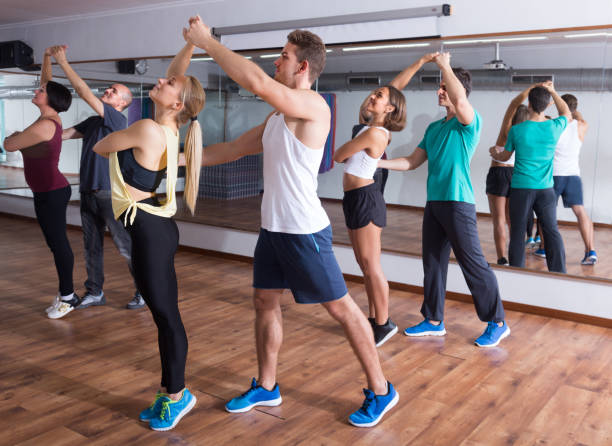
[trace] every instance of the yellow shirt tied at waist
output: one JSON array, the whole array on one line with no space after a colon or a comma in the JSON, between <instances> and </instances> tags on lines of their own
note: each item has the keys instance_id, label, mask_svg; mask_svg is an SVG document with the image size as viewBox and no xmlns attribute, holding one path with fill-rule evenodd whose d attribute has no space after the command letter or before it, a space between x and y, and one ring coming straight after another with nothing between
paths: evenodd
<instances>
[{"instance_id":1,"label":"yellow shirt tied at waist","mask_svg":"<svg viewBox=\"0 0 612 446\"><path fill-rule=\"evenodd\" d=\"M146 212L163 217L172 217L177 211L175 192L178 166L178 157L179 137L178 133L174 134L172 130L166 126L159 125L164 130L166 137L166 150L167 166L166 189L166 198L161 206L157 206L135 201L130 194L126 187L121 171L117 153L111 153L109 159L109 165L112 195L112 206L115 219L118 219L125 211L124 225L127 225L129 218L129 225L133 224L136 214L138 208Z\"/></svg>"}]
</instances>

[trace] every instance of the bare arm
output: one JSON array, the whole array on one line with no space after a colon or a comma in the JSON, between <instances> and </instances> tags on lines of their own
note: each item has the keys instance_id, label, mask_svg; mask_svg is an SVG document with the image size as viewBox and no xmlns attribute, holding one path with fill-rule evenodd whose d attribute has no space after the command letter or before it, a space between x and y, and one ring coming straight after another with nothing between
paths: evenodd
<instances>
[{"instance_id":1,"label":"bare arm","mask_svg":"<svg viewBox=\"0 0 612 446\"><path fill-rule=\"evenodd\" d=\"M101 140L97 142L93 148L94 152L102 156L107 157L111 153L134 148L143 148L154 147L159 148L160 152L163 151L165 144L165 137L161 133L162 131L157 123L150 119L141 119L125 129L111 133Z\"/></svg>"},{"instance_id":2,"label":"bare arm","mask_svg":"<svg viewBox=\"0 0 612 446\"><path fill-rule=\"evenodd\" d=\"M347 142L334 152L334 161L341 163L345 162L349 158L356 153L365 149L372 158L377 158L381 156L388 144L388 138L386 133L379 129L374 128L370 128L359 135L355 138Z\"/></svg>"},{"instance_id":3,"label":"bare arm","mask_svg":"<svg viewBox=\"0 0 612 446\"><path fill-rule=\"evenodd\" d=\"M424 55L408 67L401 72L388 84L402 91L408 84L414 75L421 69L423 65L434 60L434 58L440 53L429 53Z\"/></svg>"},{"instance_id":4,"label":"bare arm","mask_svg":"<svg viewBox=\"0 0 612 446\"><path fill-rule=\"evenodd\" d=\"M442 74L442 79L445 83L448 96L455 108L456 116L459 122L464 125L468 125L471 124L474 118L474 111L467 98L465 89L454 73L450 65L450 53L441 53L435 57L434 60L440 69Z\"/></svg>"},{"instance_id":5,"label":"bare arm","mask_svg":"<svg viewBox=\"0 0 612 446\"><path fill-rule=\"evenodd\" d=\"M587 122L584 119L581 113L577 110L575 110L572 114L573 118L578 122L578 134L580 141L584 141L585 136L589 126Z\"/></svg>"},{"instance_id":6,"label":"bare arm","mask_svg":"<svg viewBox=\"0 0 612 446\"><path fill-rule=\"evenodd\" d=\"M498 161L507 161L511 158L512 154L512 152L505 150L498 152L496 146L492 146L494 147L490 147L489 152L492 158Z\"/></svg>"},{"instance_id":7,"label":"bare arm","mask_svg":"<svg viewBox=\"0 0 612 446\"><path fill-rule=\"evenodd\" d=\"M427 159L427 152L419 147L417 147L412 154L406 157L402 157L388 160L379 160L378 167L387 169L392 170L405 171L409 170L413 170L417 168L423 164Z\"/></svg>"},{"instance_id":8,"label":"bare arm","mask_svg":"<svg viewBox=\"0 0 612 446\"><path fill-rule=\"evenodd\" d=\"M26 148L52 139L56 130L55 125L48 119L41 119L36 121L28 127L22 132L17 132L4 139L4 149L11 152Z\"/></svg>"},{"instance_id":9,"label":"bare arm","mask_svg":"<svg viewBox=\"0 0 612 446\"><path fill-rule=\"evenodd\" d=\"M552 81L546 81L541 85L549 91L552 97L556 107L558 111L559 116L565 116L569 123L573 119L571 113L567 104L558 94L555 89Z\"/></svg>"},{"instance_id":10,"label":"bare arm","mask_svg":"<svg viewBox=\"0 0 612 446\"><path fill-rule=\"evenodd\" d=\"M257 95L277 110L290 117L308 120L315 120L320 119L322 113L329 115L329 109L326 103L319 94L311 90L290 88L278 82L269 76L258 66L253 62L232 51L224 46L211 35L210 30L198 16L190 18L190 27L184 31L184 37L194 45L205 50L225 72L232 79L245 89ZM299 70L308 70L308 62L302 61Z\"/></svg>"},{"instance_id":11,"label":"bare arm","mask_svg":"<svg viewBox=\"0 0 612 446\"><path fill-rule=\"evenodd\" d=\"M71 127L63 130L62 135L62 140L77 139L83 138L83 135L78 131L77 131L75 127Z\"/></svg>"},{"instance_id":12,"label":"bare arm","mask_svg":"<svg viewBox=\"0 0 612 446\"><path fill-rule=\"evenodd\" d=\"M99 116L104 117L104 107L102 101L96 96L85 82L72 68L68 62L65 54L66 46L62 45L59 45L51 47L51 53L66 75L71 84L80 98L84 100Z\"/></svg>"},{"instance_id":13,"label":"bare arm","mask_svg":"<svg viewBox=\"0 0 612 446\"><path fill-rule=\"evenodd\" d=\"M167 77L170 77L180 75L184 75L188 69L191 59L193 53L194 47L191 43L187 43L176 55L173 59L169 66L167 70Z\"/></svg>"},{"instance_id":14,"label":"bare arm","mask_svg":"<svg viewBox=\"0 0 612 446\"><path fill-rule=\"evenodd\" d=\"M45 85L48 81L52 80L52 76L51 57L50 48L47 48L44 53L43 57L43 61L41 69L40 82L41 86Z\"/></svg>"},{"instance_id":15,"label":"bare arm","mask_svg":"<svg viewBox=\"0 0 612 446\"><path fill-rule=\"evenodd\" d=\"M499 146L504 146L506 142L509 131L512 125L512 120L517 110L522 103L527 99L529 92L533 86L530 86L514 98L509 105L505 113L500 130L496 143Z\"/></svg>"},{"instance_id":16,"label":"bare arm","mask_svg":"<svg viewBox=\"0 0 612 446\"><path fill-rule=\"evenodd\" d=\"M229 142L214 144L203 149L202 166L209 166L221 164L236 160L245 156L263 152L263 146L262 139L267 119L264 123L246 132L233 141Z\"/></svg>"}]
</instances>

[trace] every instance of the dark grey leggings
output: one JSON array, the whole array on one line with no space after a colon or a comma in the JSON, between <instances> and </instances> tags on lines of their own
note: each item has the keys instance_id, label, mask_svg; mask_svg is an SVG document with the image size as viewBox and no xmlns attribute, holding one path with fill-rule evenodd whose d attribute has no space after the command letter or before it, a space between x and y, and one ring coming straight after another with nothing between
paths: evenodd
<instances>
[{"instance_id":1,"label":"dark grey leggings","mask_svg":"<svg viewBox=\"0 0 612 446\"><path fill-rule=\"evenodd\" d=\"M529 189L511 188L509 207L511 228L510 229L509 262L511 266L525 267L525 250L524 235L529 213L534 209L542 230L542 236L545 246L548 271L566 273L564 244L558 229L556 213L557 205L557 198L553 188L541 189Z\"/></svg>"}]
</instances>

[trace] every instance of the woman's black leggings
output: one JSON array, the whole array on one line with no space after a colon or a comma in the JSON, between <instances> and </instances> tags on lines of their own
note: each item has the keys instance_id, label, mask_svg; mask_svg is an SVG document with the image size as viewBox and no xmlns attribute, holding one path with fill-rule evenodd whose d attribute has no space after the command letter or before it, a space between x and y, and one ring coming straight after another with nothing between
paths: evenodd
<instances>
[{"instance_id":1,"label":"woman's black leggings","mask_svg":"<svg viewBox=\"0 0 612 446\"><path fill-rule=\"evenodd\" d=\"M71 194L71 186L46 192L33 192L35 213L47 244L52 252L59 280L59 291L62 296L70 295L74 291L73 284L73 276L74 256L67 236L66 221L66 213L67 207Z\"/></svg>"},{"instance_id":2,"label":"woman's black leggings","mask_svg":"<svg viewBox=\"0 0 612 446\"><path fill-rule=\"evenodd\" d=\"M178 245L178 228L173 219L154 215L138 209L133 224L125 226L132 239L132 263L137 286L150 310L158 330L158 340L162 369L161 386L166 388L169 393L177 393L185 387L184 380L188 343L186 334L179 311L177 282L174 265L174 258ZM149 199L144 203L155 204L153 200Z\"/></svg>"}]
</instances>

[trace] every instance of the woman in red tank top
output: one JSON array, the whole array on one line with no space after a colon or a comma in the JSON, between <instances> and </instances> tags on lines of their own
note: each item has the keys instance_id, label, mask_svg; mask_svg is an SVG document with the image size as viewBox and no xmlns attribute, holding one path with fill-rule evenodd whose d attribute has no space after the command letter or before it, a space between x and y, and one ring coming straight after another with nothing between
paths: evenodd
<instances>
[{"instance_id":1,"label":"woman in red tank top","mask_svg":"<svg viewBox=\"0 0 612 446\"><path fill-rule=\"evenodd\" d=\"M7 151L22 151L25 178L33 193L35 213L47 243L53 254L59 281L59 292L52 304L47 310L48 317L54 319L59 318L71 311L81 302L74 292L72 276L74 259L66 231L66 211L71 192L69 183L59 170L58 166L62 140L62 123L58 113L68 110L72 98L68 88L51 80L51 67L49 49L44 56L40 88L36 90L32 103L40 109L40 117L24 130L13 134L5 139L4 146Z\"/></svg>"}]
</instances>

